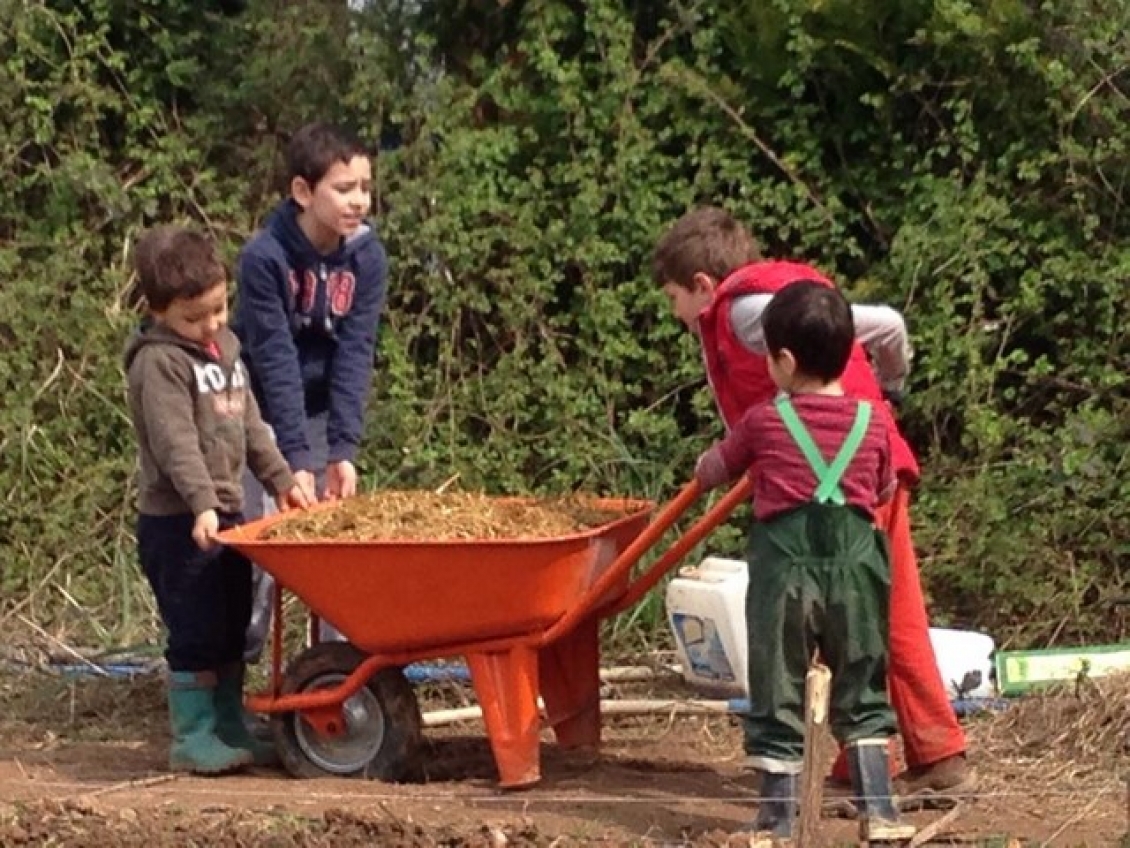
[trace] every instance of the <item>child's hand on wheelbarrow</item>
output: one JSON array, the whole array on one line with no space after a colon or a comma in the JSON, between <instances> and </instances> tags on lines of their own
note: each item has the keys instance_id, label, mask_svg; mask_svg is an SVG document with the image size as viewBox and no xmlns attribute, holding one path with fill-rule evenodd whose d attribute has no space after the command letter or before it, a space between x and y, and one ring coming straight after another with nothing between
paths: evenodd
<instances>
[{"instance_id":1,"label":"child's hand on wheelbarrow","mask_svg":"<svg viewBox=\"0 0 1130 848\"><path fill-rule=\"evenodd\" d=\"M326 470L326 497L330 500L337 500L351 497L356 494L357 486L357 472L355 466L348 460L330 463Z\"/></svg>"},{"instance_id":2,"label":"child's hand on wheelbarrow","mask_svg":"<svg viewBox=\"0 0 1130 848\"><path fill-rule=\"evenodd\" d=\"M313 502L305 488L297 482L292 488L284 492L280 492L275 499L279 510L284 512L293 509L305 509L312 505Z\"/></svg>"},{"instance_id":3,"label":"child's hand on wheelbarrow","mask_svg":"<svg viewBox=\"0 0 1130 848\"><path fill-rule=\"evenodd\" d=\"M215 538L219 531L219 519L217 511L213 509L208 509L196 516L192 532L192 538L200 549L206 551L210 550L218 544Z\"/></svg>"},{"instance_id":4,"label":"child's hand on wheelbarrow","mask_svg":"<svg viewBox=\"0 0 1130 848\"><path fill-rule=\"evenodd\" d=\"M302 470L298 470L294 472L294 476L297 486L301 488L307 500L306 506L316 503L318 499L317 491L316 478L313 472ZM279 498L283 496L276 496L276 502L282 509L283 501Z\"/></svg>"}]
</instances>

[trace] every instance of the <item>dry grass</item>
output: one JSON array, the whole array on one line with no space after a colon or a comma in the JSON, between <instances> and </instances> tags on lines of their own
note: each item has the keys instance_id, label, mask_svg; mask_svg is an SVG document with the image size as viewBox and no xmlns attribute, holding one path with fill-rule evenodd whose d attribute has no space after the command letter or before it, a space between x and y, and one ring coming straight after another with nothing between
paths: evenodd
<instances>
[{"instance_id":1,"label":"dry grass","mask_svg":"<svg viewBox=\"0 0 1130 848\"><path fill-rule=\"evenodd\" d=\"M1073 686L1049 688L1018 699L1009 709L978 725L980 747L991 755L1052 756L1062 762L1109 770L1125 763L1130 737L1130 675L1113 675L1107 677L1087 680Z\"/></svg>"},{"instance_id":2,"label":"dry grass","mask_svg":"<svg viewBox=\"0 0 1130 848\"><path fill-rule=\"evenodd\" d=\"M1075 835L1106 821L1097 811L1126 796L1125 774L1130 744L1130 674L1085 681L1082 685L1049 689L1020 698L1006 711L971 723L968 727L971 753L980 776L977 794L982 814L1008 822L1018 806L1036 801L1050 825L1057 824L1054 835L1069 838L1068 844L1093 844ZM1126 825L1119 816L1108 820L1112 828ZM1053 836L1041 844L1051 844Z\"/></svg>"},{"instance_id":3,"label":"dry grass","mask_svg":"<svg viewBox=\"0 0 1130 848\"><path fill-rule=\"evenodd\" d=\"M577 497L539 500L493 497L478 493L411 491L384 491L351 498L329 507L305 513L295 513L269 529L263 536L267 539L294 541L332 540L337 541L361 541L382 539L415 540L480 540L549 538L567 535L612 522L626 514L602 506L592 499Z\"/></svg>"}]
</instances>

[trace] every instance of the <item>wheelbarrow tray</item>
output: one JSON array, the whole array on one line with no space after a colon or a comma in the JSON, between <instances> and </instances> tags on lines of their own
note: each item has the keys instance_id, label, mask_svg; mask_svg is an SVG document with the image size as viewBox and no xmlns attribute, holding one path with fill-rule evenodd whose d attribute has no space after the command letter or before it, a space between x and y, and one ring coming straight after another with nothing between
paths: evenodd
<instances>
[{"instance_id":1,"label":"wheelbarrow tray","mask_svg":"<svg viewBox=\"0 0 1130 848\"><path fill-rule=\"evenodd\" d=\"M646 528L654 505L647 500L599 499L590 502L593 507L623 516L602 525L557 537L486 540L413 540L377 539L362 541L313 540L299 541L264 539L266 531L300 513L286 513L270 516L225 532L222 540L245 554L320 617L333 624L352 644L367 653L411 653L440 656L447 647L544 631L574 606L616 558ZM628 589L627 572L592 605L597 609L614 601ZM505 498L512 503L534 503L533 498ZM314 509L334 509L330 502Z\"/></svg>"},{"instance_id":2,"label":"wheelbarrow tray","mask_svg":"<svg viewBox=\"0 0 1130 848\"><path fill-rule=\"evenodd\" d=\"M702 492L693 480L649 522L653 504L640 500L597 500L592 503L622 516L600 526L556 538L453 541L291 541L262 539L266 529L290 518L284 514L226 531L219 538L250 556L277 579L270 689L247 700L251 710L272 714L272 728L285 766L295 776L346 775L396 779L410 769L422 726L415 695L398 667L421 659L462 655L467 662L503 787L517 790L539 780L541 711L561 747L596 749L600 741L600 622L639 601L685 555L750 494L752 484L746 477L640 574L631 578L632 569ZM325 642L308 648L282 675L282 588L298 596L316 614L335 624L353 644Z\"/></svg>"}]
</instances>

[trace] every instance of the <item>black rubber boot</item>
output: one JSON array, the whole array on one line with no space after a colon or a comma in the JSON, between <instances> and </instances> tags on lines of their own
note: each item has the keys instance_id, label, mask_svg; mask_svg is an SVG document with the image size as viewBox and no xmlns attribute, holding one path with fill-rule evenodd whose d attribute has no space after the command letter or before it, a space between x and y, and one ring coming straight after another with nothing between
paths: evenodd
<instances>
[{"instance_id":1,"label":"black rubber boot","mask_svg":"<svg viewBox=\"0 0 1130 848\"><path fill-rule=\"evenodd\" d=\"M750 829L755 833L769 834L775 837L792 837L798 810L799 774L784 774L761 771L761 787L757 813Z\"/></svg>"},{"instance_id":2,"label":"black rubber boot","mask_svg":"<svg viewBox=\"0 0 1130 848\"><path fill-rule=\"evenodd\" d=\"M879 738L850 742L846 751L857 803L860 840L866 843L900 842L911 839L917 832L913 825L900 823L898 811L892 796L889 768L887 741Z\"/></svg>"}]
</instances>

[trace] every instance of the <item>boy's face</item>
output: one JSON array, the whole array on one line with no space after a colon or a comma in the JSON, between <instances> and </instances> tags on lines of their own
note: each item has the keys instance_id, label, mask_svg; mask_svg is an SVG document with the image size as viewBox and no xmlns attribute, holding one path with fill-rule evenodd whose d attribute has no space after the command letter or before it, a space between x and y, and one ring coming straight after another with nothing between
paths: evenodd
<instances>
[{"instance_id":1,"label":"boy's face","mask_svg":"<svg viewBox=\"0 0 1130 848\"><path fill-rule=\"evenodd\" d=\"M716 287L715 281L706 274L698 273L693 276L690 288L669 281L663 285L663 290L669 301L672 312L691 332L698 334L698 316L712 301Z\"/></svg>"},{"instance_id":2,"label":"boy's face","mask_svg":"<svg viewBox=\"0 0 1130 848\"><path fill-rule=\"evenodd\" d=\"M228 317L226 282L222 280L196 298L178 298L162 311L152 310L153 317L182 338L205 347L213 342L221 329L227 325Z\"/></svg>"},{"instance_id":3,"label":"boy's face","mask_svg":"<svg viewBox=\"0 0 1130 848\"><path fill-rule=\"evenodd\" d=\"M301 208L316 237L311 241L322 242L321 246L331 245L341 238L346 238L358 229L371 207L372 175L371 160L365 156L356 156L347 163L336 161L315 185L311 186L303 179L297 176L292 182L292 195Z\"/></svg>"}]
</instances>

